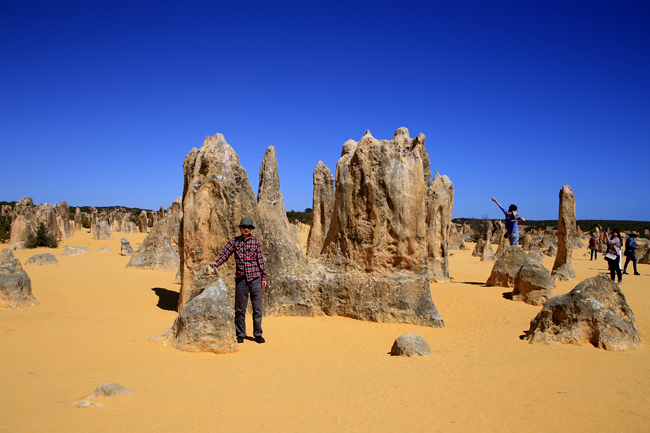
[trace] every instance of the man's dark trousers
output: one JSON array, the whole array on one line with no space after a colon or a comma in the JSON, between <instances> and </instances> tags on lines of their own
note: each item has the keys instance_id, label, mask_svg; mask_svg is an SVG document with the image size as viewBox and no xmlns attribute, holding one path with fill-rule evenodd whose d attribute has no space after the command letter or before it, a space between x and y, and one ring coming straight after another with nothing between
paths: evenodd
<instances>
[{"instance_id":1,"label":"man's dark trousers","mask_svg":"<svg viewBox=\"0 0 650 433\"><path fill-rule=\"evenodd\" d=\"M254 337L262 336L262 329L261 325L262 319L262 278L259 277L247 282L245 277L236 278L235 305L235 325L237 337L246 337L246 331L245 316L248 302L249 292L253 309Z\"/></svg>"}]
</instances>

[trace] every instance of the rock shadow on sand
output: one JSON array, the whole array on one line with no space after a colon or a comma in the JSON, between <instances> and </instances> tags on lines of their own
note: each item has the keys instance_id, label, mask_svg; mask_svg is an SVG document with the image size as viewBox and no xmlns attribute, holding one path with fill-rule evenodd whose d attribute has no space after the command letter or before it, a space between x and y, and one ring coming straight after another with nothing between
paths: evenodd
<instances>
[{"instance_id":1,"label":"rock shadow on sand","mask_svg":"<svg viewBox=\"0 0 650 433\"><path fill-rule=\"evenodd\" d=\"M157 305L158 308L169 311L177 311L177 307L178 301L180 295L179 292L174 291L163 288L156 287L151 289L159 298Z\"/></svg>"}]
</instances>

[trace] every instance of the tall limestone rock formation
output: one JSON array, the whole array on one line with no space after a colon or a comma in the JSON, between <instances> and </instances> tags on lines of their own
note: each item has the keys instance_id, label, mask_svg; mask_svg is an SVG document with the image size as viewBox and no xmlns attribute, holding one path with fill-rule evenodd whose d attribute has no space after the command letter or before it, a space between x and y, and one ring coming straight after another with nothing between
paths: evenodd
<instances>
[{"instance_id":1,"label":"tall limestone rock formation","mask_svg":"<svg viewBox=\"0 0 650 433\"><path fill-rule=\"evenodd\" d=\"M377 140L367 131L359 142L348 140L343 147L342 155L337 164L335 204L329 231L324 245L322 258L328 265L328 271L334 273L317 282L320 297L320 307L326 314L339 315L365 320L384 322L402 322L443 328L444 323L431 299L428 274L427 209L426 203L428 184L431 177L429 158L424 145L425 138L422 133L412 140L406 128L398 128L392 140Z\"/></svg>"},{"instance_id":2,"label":"tall limestone rock formation","mask_svg":"<svg viewBox=\"0 0 650 433\"><path fill-rule=\"evenodd\" d=\"M296 274L301 272L301 268L307 265L307 260L300 246L300 237L298 232L288 221L280 187L276 152L275 147L269 146L266 151L260 170L257 202L260 219L260 226L258 231L263 239L263 250L265 257L268 276L287 274Z\"/></svg>"},{"instance_id":3,"label":"tall limestone rock formation","mask_svg":"<svg viewBox=\"0 0 650 433\"><path fill-rule=\"evenodd\" d=\"M406 128L399 128L391 140L377 140L367 131L359 142L349 140L344 144L342 155L337 164L335 204L331 224L323 249L328 259L350 270L369 272L392 272L402 270L423 273L427 268L426 192L431 175L428 155L424 146L425 137L422 133L412 140Z\"/></svg>"},{"instance_id":4,"label":"tall limestone rock formation","mask_svg":"<svg viewBox=\"0 0 650 433\"><path fill-rule=\"evenodd\" d=\"M311 224L306 246L306 254L311 257L319 257L330 225L334 205L335 195L334 177L329 168L319 160L313 174L313 202Z\"/></svg>"},{"instance_id":5,"label":"tall limestone rock formation","mask_svg":"<svg viewBox=\"0 0 650 433\"><path fill-rule=\"evenodd\" d=\"M430 177L429 160L424 145L424 135L411 139L406 128L399 128L392 140L376 140L367 132L360 142L347 141L337 167L336 192L330 228L319 259L310 259L309 266L303 266L306 259L297 246L295 234L288 223L279 186L275 149L268 150L261 168L259 195L256 200L246 174L236 154L220 133L206 139L201 149L191 149L184 163L185 179L183 198L183 218L180 243L181 277L180 308L188 297L192 282L198 271L216 258L229 239L240 234L237 226L242 216L251 217L258 228L252 233L260 238L267 262L268 288L262 293L265 316L282 315L315 316L325 314L379 322L408 323L436 327L445 326L431 298L428 279L427 190ZM232 284L235 262L231 259L218 269L225 284Z\"/></svg>"},{"instance_id":6,"label":"tall limestone rock formation","mask_svg":"<svg viewBox=\"0 0 650 433\"><path fill-rule=\"evenodd\" d=\"M560 202L559 206L558 229L558 236L557 255L552 270L552 275L554 280L567 281L575 280L575 272L571 266L572 252L575 243L576 233L575 198L574 193L569 185L564 185L561 189L559 195Z\"/></svg>"},{"instance_id":7,"label":"tall limestone rock formation","mask_svg":"<svg viewBox=\"0 0 650 433\"><path fill-rule=\"evenodd\" d=\"M453 184L446 175L441 176L436 172L427 191L427 217L428 265L429 277L437 282L449 282L448 248L450 232L453 226L451 220L453 208L454 190Z\"/></svg>"},{"instance_id":8,"label":"tall limestone rock formation","mask_svg":"<svg viewBox=\"0 0 650 433\"><path fill-rule=\"evenodd\" d=\"M74 230L76 231L80 231L82 230L81 217L81 212L79 207L78 206L75 210L74 221Z\"/></svg>"},{"instance_id":9,"label":"tall limestone rock formation","mask_svg":"<svg viewBox=\"0 0 650 433\"><path fill-rule=\"evenodd\" d=\"M495 257L493 249L491 244L493 225L492 221L488 219L484 219L484 224L486 232L485 244L483 248L480 260L483 261L494 261Z\"/></svg>"},{"instance_id":10,"label":"tall limestone rock formation","mask_svg":"<svg viewBox=\"0 0 650 433\"><path fill-rule=\"evenodd\" d=\"M142 210L139 216L138 224L138 228L140 233L147 233L147 229L149 225L148 223L148 219L147 214L145 210Z\"/></svg>"},{"instance_id":11,"label":"tall limestone rock formation","mask_svg":"<svg viewBox=\"0 0 650 433\"><path fill-rule=\"evenodd\" d=\"M70 212L69 207L66 201L61 201L57 207L57 224L60 238L68 238L74 235L74 229L70 223Z\"/></svg>"},{"instance_id":12,"label":"tall limestone rock formation","mask_svg":"<svg viewBox=\"0 0 650 433\"><path fill-rule=\"evenodd\" d=\"M218 257L222 249L231 238L240 235L238 225L241 218L247 215L259 228L260 218L255 195L246 173L240 164L238 156L221 133L211 137L207 136L201 149L193 148L188 154L183 165L184 169L184 186L182 202L183 216L179 247L181 274L181 290L179 298L179 307L183 304L188 291L197 272ZM229 260L218 269L226 284L234 285L235 260ZM261 239L259 232L254 230L253 235Z\"/></svg>"}]
</instances>

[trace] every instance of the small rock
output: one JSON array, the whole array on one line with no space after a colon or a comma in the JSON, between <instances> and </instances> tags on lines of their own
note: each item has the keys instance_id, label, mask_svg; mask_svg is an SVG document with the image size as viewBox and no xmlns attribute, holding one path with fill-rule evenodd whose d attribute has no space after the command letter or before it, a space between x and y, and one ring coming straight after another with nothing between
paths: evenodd
<instances>
[{"instance_id":1,"label":"small rock","mask_svg":"<svg viewBox=\"0 0 650 433\"><path fill-rule=\"evenodd\" d=\"M63 255L77 255L91 252L90 248L86 247L76 246L67 246L64 250L62 254Z\"/></svg>"},{"instance_id":2,"label":"small rock","mask_svg":"<svg viewBox=\"0 0 650 433\"><path fill-rule=\"evenodd\" d=\"M102 253L111 252L113 251L109 248L107 247L103 247L96 251L99 253Z\"/></svg>"},{"instance_id":3,"label":"small rock","mask_svg":"<svg viewBox=\"0 0 650 433\"><path fill-rule=\"evenodd\" d=\"M25 265L33 264L36 265L43 265L58 266L59 262L53 254L49 253L42 253L44 254L39 254L29 257L25 263Z\"/></svg>"},{"instance_id":4,"label":"small rock","mask_svg":"<svg viewBox=\"0 0 650 433\"><path fill-rule=\"evenodd\" d=\"M134 251L128 240L125 238L121 238L121 248L120 255L125 256L133 255Z\"/></svg>"},{"instance_id":5,"label":"small rock","mask_svg":"<svg viewBox=\"0 0 650 433\"><path fill-rule=\"evenodd\" d=\"M96 389L88 398L98 397L103 398L112 398L118 395L123 394L129 397L133 397L133 392L119 384L112 382L107 382L96 388Z\"/></svg>"},{"instance_id":6,"label":"small rock","mask_svg":"<svg viewBox=\"0 0 650 433\"><path fill-rule=\"evenodd\" d=\"M407 333L397 338L394 343L391 350L391 356L405 356L409 357L418 356L428 356L432 354L432 352L427 342L419 335L412 333Z\"/></svg>"}]
</instances>

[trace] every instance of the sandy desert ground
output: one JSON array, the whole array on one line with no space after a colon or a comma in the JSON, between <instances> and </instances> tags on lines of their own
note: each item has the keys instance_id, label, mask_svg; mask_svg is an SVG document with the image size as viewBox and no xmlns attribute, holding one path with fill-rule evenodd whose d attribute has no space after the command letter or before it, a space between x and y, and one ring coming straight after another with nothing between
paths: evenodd
<instances>
[{"instance_id":1,"label":"sandy desert ground","mask_svg":"<svg viewBox=\"0 0 650 433\"><path fill-rule=\"evenodd\" d=\"M431 285L432 297L446 324L445 330L408 325L368 323L340 317L272 317L263 319L266 342L263 346L247 340L236 354L186 353L147 339L162 332L175 321L174 299L179 289L170 273L124 269L129 258L118 256L121 235L116 232L114 241L95 241L84 231L63 242L57 250L37 249L14 252L23 264L33 254L52 251L61 264L57 267L25 265L32 280L33 293L42 305L22 310L0 310L1 379L0 408L0 432L183 432L188 431L258 432L436 431L445 432L650 432L650 355L647 346L650 336L650 265L639 265L642 276L626 276L622 287L646 342L641 350L616 354L589 346L530 345L519 338L541 308L504 299L505 288L484 286L494 262L481 262L468 251L458 251L449 259L453 283ZM430 357L402 358L388 356L395 338L410 331L426 338L434 353ZM89 395L100 383L114 381L132 390L135 396L104 399L105 407L69 408L70 404ZM575 250L573 263L578 281L558 284L558 293L568 293L577 283L606 269L606 261L591 262L583 255L586 250ZM65 245L90 246L92 253L75 256L61 256ZM135 248L145 235L125 235ZM545 266L550 270L554 259L545 257ZM113 253L95 252L106 245Z\"/></svg>"}]
</instances>

